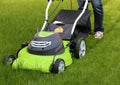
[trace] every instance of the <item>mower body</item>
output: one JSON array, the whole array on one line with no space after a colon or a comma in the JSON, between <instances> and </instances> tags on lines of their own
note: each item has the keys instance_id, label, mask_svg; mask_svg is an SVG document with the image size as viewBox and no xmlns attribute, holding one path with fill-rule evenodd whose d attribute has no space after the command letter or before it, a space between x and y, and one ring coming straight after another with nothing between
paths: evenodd
<instances>
[{"instance_id":1,"label":"mower body","mask_svg":"<svg viewBox=\"0 0 120 85\"><path fill-rule=\"evenodd\" d=\"M61 40L58 33L50 32L39 32L41 33L37 33L33 39L28 45L28 46L25 47L20 50L18 54L18 58L13 62L12 67L15 69L24 69L35 70L39 70L43 72L50 72L52 67L52 64L58 59L63 59L65 63L65 66L69 66L72 62L72 58L69 47L67 48L65 48L69 41L65 40L61 41ZM39 38L38 41L37 39L36 41L36 37ZM56 43L56 38L59 39L57 41ZM36 47L35 45L34 41L36 42ZM40 42L39 41L40 38L41 39ZM61 47L58 46L62 45L61 46ZM55 34L55 38L54 36ZM59 42L60 41L60 44Z\"/></svg>"}]
</instances>

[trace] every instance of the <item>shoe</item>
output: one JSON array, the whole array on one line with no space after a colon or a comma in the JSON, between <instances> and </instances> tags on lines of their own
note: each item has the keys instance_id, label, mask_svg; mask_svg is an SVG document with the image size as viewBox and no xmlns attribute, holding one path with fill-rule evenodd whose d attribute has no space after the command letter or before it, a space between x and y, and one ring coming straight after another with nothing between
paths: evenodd
<instances>
[{"instance_id":1,"label":"shoe","mask_svg":"<svg viewBox=\"0 0 120 85\"><path fill-rule=\"evenodd\" d=\"M99 31L97 31L94 36L96 39L101 39L103 36L103 32Z\"/></svg>"}]
</instances>

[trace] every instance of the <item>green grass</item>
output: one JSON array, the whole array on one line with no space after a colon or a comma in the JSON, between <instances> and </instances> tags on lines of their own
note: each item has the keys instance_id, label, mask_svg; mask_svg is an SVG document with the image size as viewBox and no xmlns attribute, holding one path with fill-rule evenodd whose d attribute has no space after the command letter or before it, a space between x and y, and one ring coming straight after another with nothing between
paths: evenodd
<instances>
[{"instance_id":1,"label":"green grass","mask_svg":"<svg viewBox=\"0 0 120 85\"><path fill-rule=\"evenodd\" d=\"M119 39L120 32L119 34L120 28L120 9L119 4L120 6L120 0L103 0L104 6L104 10L105 14L104 19L104 25L105 29L104 38L100 40L98 40L94 39L93 35L91 35L86 39L87 47L87 53L85 57L79 60L73 58L73 64L66 69L66 71L60 74L50 74L42 73L38 71L18 70L14 70L9 66L5 66L0 63L0 85L119 85L120 83L120 51L120 37ZM15 54L18 49L20 48L20 44L23 42L28 41L32 39L35 33L35 29L38 28L36 27L41 28L44 20L44 13L47 2L47 0L17 0L0 0L0 49L1 47L0 54L0 61L2 61L3 56L9 53L14 54ZM60 8L70 8L69 4L68 4L67 0L64 0L64 1L54 15L58 12ZM75 4L77 4L77 0L73 0L73 9L77 9L79 7ZM93 13L91 16L92 23L93 25ZM54 2L53 5L54 7L57 2ZM51 19L54 17L53 15Z\"/></svg>"}]
</instances>

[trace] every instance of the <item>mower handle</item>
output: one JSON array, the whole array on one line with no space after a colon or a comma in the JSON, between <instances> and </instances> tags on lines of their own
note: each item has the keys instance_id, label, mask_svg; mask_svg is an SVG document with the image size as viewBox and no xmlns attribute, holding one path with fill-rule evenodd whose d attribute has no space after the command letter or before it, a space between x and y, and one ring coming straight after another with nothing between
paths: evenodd
<instances>
[{"instance_id":1,"label":"mower handle","mask_svg":"<svg viewBox=\"0 0 120 85\"><path fill-rule=\"evenodd\" d=\"M85 3L82 11L78 16L74 22L71 32L71 35L73 35L75 28L77 24L78 20L80 20L83 15L85 12L88 5L88 0L85 0Z\"/></svg>"}]
</instances>

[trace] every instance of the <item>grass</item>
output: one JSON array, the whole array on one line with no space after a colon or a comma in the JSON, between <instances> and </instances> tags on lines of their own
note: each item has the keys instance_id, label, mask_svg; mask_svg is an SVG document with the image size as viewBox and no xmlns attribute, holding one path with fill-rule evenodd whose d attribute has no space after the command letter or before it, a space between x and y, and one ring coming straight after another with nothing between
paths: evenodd
<instances>
[{"instance_id":1,"label":"grass","mask_svg":"<svg viewBox=\"0 0 120 85\"><path fill-rule=\"evenodd\" d=\"M14 70L9 66L5 66L0 63L0 85L119 85L120 83L120 56L119 58L120 52L120 40L119 36L120 26L120 11L120 7L119 9L120 1L118 0L103 0L105 17L104 15L104 25L105 29L104 38L100 40L98 40L94 39L93 35L91 35L86 39L87 47L87 53L85 57L79 60L73 58L73 64L66 69L66 71L60 74L54 75L56 74L50 74L42 73L38 71L18 70ZM44 17L44 10L46 6L47 2L47 0L46 1L40 0L18 0L20 1L12 0L0 0L0 49L1 47L0 54L0 61L2 61L3 56L9 53L15 54L18 49L20 48L20 44L23 42L31 40L35 33L35 29L38 28L36 27L41 28L43 23ZM69 4L65 5L65 4L69 2L65 1L61 4L61 8L70 8ZM76 0L73 1L73 10L79 8L75 5L77 4ZM93 25L93 13L91 16L92 23ZM53 4L53 8L54 6L57 2L54 2ZM56 12L56 13L59 11L60 7L59 8ZM51 19L54 17L53 15Z\"/></svg>"}]
</instances>

